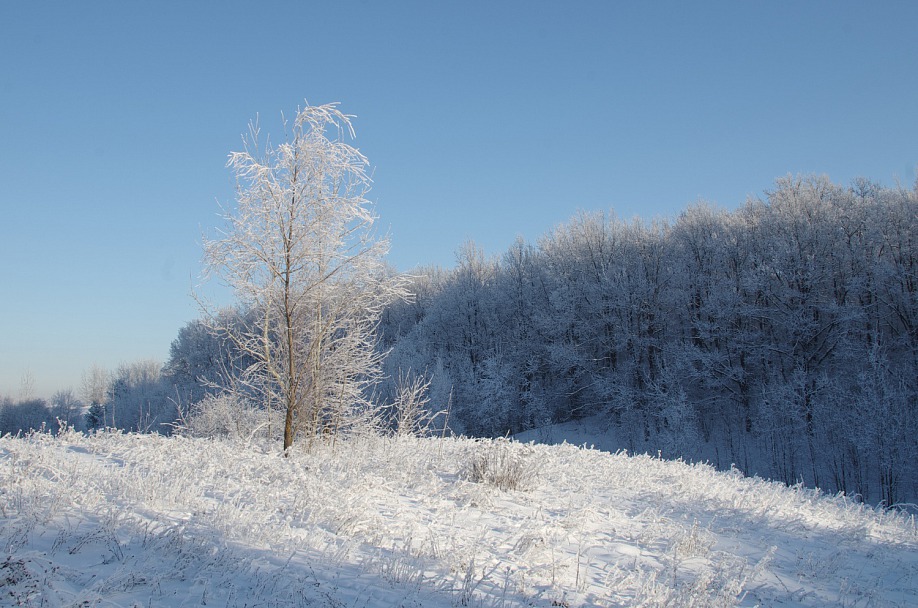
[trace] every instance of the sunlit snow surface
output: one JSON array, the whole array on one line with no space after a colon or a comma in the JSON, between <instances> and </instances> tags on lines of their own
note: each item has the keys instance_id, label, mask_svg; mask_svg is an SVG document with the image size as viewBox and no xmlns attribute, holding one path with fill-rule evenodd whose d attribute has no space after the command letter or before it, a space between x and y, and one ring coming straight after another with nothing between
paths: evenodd
<instances>
[{"instance_id":1,"label":"sunlit snow surface","mask_svg":"<svg viewBox=\"0 0 918 608\"><path fill-rule=\"evenodd\" d=\"M465 439L362 438L326 444L284 460L276 450L208 440L104 433L89 437L67 432L57 439L46 435L0 439L0 606L355 606L918 606L918 533L914 520L809 492L696 465L561 446L501 444L524 469L524 489L505 491L463 477L471 459L494 446Z\"/></svg>"}]
</instances>

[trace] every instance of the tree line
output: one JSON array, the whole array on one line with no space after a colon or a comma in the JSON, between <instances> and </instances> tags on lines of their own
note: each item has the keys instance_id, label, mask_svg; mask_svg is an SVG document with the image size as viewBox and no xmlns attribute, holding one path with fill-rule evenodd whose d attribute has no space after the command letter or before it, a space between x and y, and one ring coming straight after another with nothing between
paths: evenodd
<instances>
[{"instance_id":1,"label":"tree line","mask_svg":"<svg viewBox=\"0 0 918 608\"><path fill-rule=\"evenodd\" d=\"M389 306L382 320L382 344L389 349L388 369L426 370L440 399L449 393L460 430L473 435L496 436L592 416L619 436L623 448L673 457L700 458L791 483L801 482L891 504L916 494L918 451L918 190L888 189L862 179L845 188L821 177L778 179L773 190L731 212L702 203L691 206L672 221L625 221L606 213L582 213L533 244L518 241L501 257L489 258L471 243L461 250L454 270L428 269L415 273L413 301Z\"/></svg>"}]
</instances>

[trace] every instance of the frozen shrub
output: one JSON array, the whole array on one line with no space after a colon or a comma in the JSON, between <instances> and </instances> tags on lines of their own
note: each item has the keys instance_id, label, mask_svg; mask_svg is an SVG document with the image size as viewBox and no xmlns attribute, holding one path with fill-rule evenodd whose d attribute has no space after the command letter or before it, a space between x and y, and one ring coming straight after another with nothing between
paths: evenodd
<instances>
[{"instance_id":1,"label":"frozen shrub","mask_svg":"<svg viewBox=\"0 0 918 608\"><path fill-rule=\"evenodd\" d=\"M448 419L448 408L440 411L433 411L430 407L430 389L432 381L430 376L426 374L419 375L411 372L405 373L400 371L395 386L396 394L389 413L389 424L396 435L421 437L428 436L436 432L442 435L445 431L445 426ZM440 427L435 428L435 420Z\"/></svg>"},{"instance_id":2,"label":"frozen shrub","mask_svg":"<svg viewBox=\"0 0 918 608\"><path fill-rule=\"evenodd\" d=\"M475 443L476 448L466 459L459 472L460 477L469 481L488 484L503 491L512 490L524 490L529 486L534 476L534 469L531 459L532 447L502 438L492 440L485 440Z\"/></svg>"},{"instance_id":3,"label":"frozen shrub","mask_svg":"<svg viewBox=\"0 0 918 608\"><path fill-rule=\"evenodd\" d=\"M270 437L275 430L282 428L283 421L279 417L277 413L253 406L250 402L232 394L209 395L190 407L189 413L178 430L180 433L195 437L214 437L250 440L256 437Z\"/></svg>"}]
</instances>

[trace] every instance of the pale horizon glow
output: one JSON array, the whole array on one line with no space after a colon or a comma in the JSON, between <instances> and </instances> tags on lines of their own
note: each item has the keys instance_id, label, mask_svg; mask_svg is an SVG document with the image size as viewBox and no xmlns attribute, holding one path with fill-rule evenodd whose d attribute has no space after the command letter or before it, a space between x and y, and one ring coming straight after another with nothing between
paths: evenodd
<instances>
[{"instance_id":1,"label":"pale horizon glow","mask_svg":"<svg viewBox=\"0 0 918 608\"><path fill-rule=\"evenodd\" d=\"M841 185L861 176L892 186L912 187L918 165L918 111L918 3L903 1L866 4L853 2L696 3L528 2L260 3L4 3L0 8L0 108L7 122L0 144L0 280L0 396L19 398L24 378L31 377L33 395L47 398L58 389L79 390L81 374L94 363L113 370L119 363L151 358L164 363L179 328L199 314L190 293L201 272L201 236L219 226L219 204L233 205L233 182L224 162L252 118L259 114L264 132L281 139L280 114L292 116L299 104L340 102L342 111L355 115L356 144L375 167L373 191L380 231L391 236L390 262L402 271L423 265L451 266L461 245L471 239L491 255L501 255L519 235L531 243L579 210L612 210L622 218L670 218L701 199L732 210L788 174L824 174Z\"/></svg>"}]
</instances>

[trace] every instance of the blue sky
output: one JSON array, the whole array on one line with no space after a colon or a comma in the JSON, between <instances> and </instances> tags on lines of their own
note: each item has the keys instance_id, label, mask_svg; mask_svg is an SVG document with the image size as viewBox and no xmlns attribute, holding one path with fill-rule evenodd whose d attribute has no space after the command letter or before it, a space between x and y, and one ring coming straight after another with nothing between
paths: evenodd
<instances>
[{"instance_id":1,"label":"blue sky","mask_svg":"<svg viewBox=\"0 0 918 608\"><path fill-rule=\"evenodd\" d=\"M69 386L78 389L82 372L95 363L108 368L144 357L163 361L179 328L198 314L189 292L200 271L201 235L217 225L218 202L233 203L232 178L224 163L251 118L260 113L263 129L278 134L280 112L291 115L304 99L314 104L336 101L356 118L357 144L375 168L372 198L392 241L391 262L404 271L421 264L453 265L458 246L471 239L493 255L503 252L518 235L533 241L580 210L614 210L620 217L671 217L700 198L733 209L789 173L824 173L840 184L862 175L888 185L912 185L918 160L918 2L177 2L35 2L0 2L0 286L0 394L16 398L27 373L40 397Z\"/></svg>"}]
</instances>

